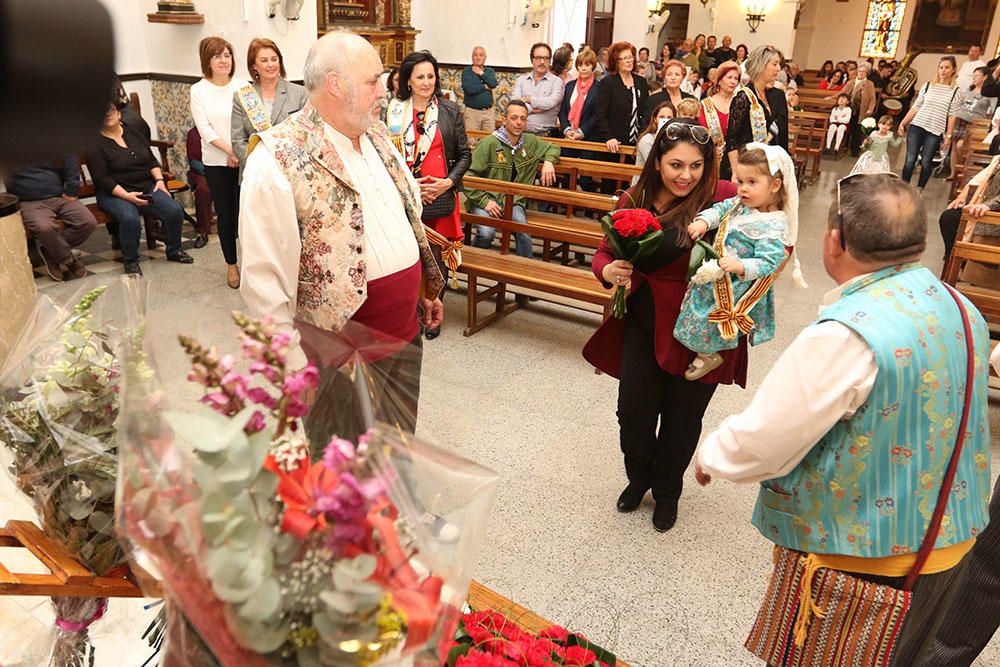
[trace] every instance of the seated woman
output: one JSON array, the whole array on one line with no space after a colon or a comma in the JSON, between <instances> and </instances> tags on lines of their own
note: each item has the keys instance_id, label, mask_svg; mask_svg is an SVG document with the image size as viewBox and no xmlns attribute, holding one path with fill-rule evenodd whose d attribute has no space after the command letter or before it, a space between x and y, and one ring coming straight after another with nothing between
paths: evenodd
<instances>
[{"instance_id":1,"label":"seated woman","mask_svg":"<svg viewBox=\"0 0 1000 667\"><path fill-rule=\"evenodd\" d=\"M166 187L162 171L151 150L148 138L136 125L122 121L119 106L110 103L97 142L88 150L86 162L95 186L98 206L119 224L119 233L125 273L141 274L138 251L140 236L142 212L149 212L162 222L166 237L166 256L168 261L190 264L194 260L181 249L182 208L170 195Z\"/></svg>"}]
</instances>

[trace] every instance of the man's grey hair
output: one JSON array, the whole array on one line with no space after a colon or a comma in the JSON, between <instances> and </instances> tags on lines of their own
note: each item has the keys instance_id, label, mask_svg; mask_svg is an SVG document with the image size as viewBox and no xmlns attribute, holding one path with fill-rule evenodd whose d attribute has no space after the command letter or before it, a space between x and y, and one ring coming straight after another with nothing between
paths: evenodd
<instances>
[{"instance_id":1,"label":"man's grey hair","mask_svg":"<svg viewBox=\"0 0 1000 667\"><path fill-rule=\"evenodd\" d=\"M756 80L763 72L772 59L777 56L783 61L783 54L775 47L767 45L761 45L752 50L744 63L746 72L751 81Z\"/></svg>"},{"instance_id":2,"label":"man's grey hair","mask_svg":"<svg viewBox=\"0 0 1000 667\"><path fill-rule=\"evenodd\" d=\"M840 189L840 214L842 218L842 241L846 244L847 252L860 262L886 264L912 260L920 256L926 248L927 222L924 202L918 190L898 178L883 174L872 174L849 179L842 183ZM831 210L830 228L838 228L836 200Z\"/></svg>"},{"instance_id":3,"label":"man's grey hair","mask_svg":"<svg viewBox=\"0 0 1000 667\"><path fill-rule=\"evenodd\" d=\"M322 89L326 75L330 72L335 72L349 82L352 81L351 73L352 65L356 63L356 56L363 47L373 48L363 37L347 31L335 31L326 34L314 43L308 53L304 67L303 79L305 87L310 94Z\"/></svg>"}]
</instances>

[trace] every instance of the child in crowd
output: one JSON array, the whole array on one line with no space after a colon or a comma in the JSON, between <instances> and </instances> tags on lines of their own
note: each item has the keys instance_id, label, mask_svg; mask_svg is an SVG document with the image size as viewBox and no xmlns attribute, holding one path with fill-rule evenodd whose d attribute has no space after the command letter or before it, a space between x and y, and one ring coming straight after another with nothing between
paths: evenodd
<instances>
[{"instance_id":1,"label":"child in crowd","mask_svg":"<svg viewBox=\"0 0 1000 667\"><path fill-rule=\"evenodd\" d=\"M849 127L852 115L852 110L849 103L850 101L848 96L842 93L837 97L835 106L831 111L829 121L829 126L827 135L826 150L836 153L839 152L844 137Z\"/></svg>"},{"instance_id":2,"label":"child in crowd","mask_svg":"<svg viewBox=\"0 0 1000 667\"><path fill-rule=\"evenodd\" d=\"M681 90L700 99L701 93L701 80L700 73L695 69L689 67L684 81L681 86Z\"/></svg>"},{"instance_id":3,"label":"child in crowd","mask_svg":"<svg viewBox=\"0 0 1000 667\"><path fill-rule=\"evenodd\" d=\"M718 81L718 68L713 67L708 70L706 80L702 83L701 90L700 99L704 99L706 96L711 95L714 88Z\"/></svg>"},{"instance_id":4,"label":"child in crowd","mask_svg":"<svg viewBox=\"0 0 1000 667\"><path fill-rule=\"evenodd\" d=\"M697 120L701 107L698 100L689 98L684 98L676 105L676 118L687 118Z\"/></svg>"},{"instance_id":5,"label":"child in crowd","mask_svg":"<svg viewBox=\"0 0 1000 667\"><path fill-rule=\"evenodd\" d=\"M689 286L683 302L674 332L675 339L697 354L684 376L689 380L697 380L719 366L723 360L718 351L737 348L740 335L748 335L751 344L761 344L773 338L775 331L774 298L770 287L786 257L796 242L798 195L793 162L787 152L779 146L751 143L739 152L734 174L738 187L738 195L699 213L687 229L692 240L700 239L709 229L718 229L714 245L721 256L717 271L706 276L696 275ZM793 261L794 276L798 284L804 285L797 262Z\"/></svg>"},{"instance_id":6,"label":"child in crowd","mask_svg":"<svg viewBox=\"0 0 1000 667\"><path fill-rule=\"evenodd\" d=\"M675 110L669 100L658 104L653 110L648 124L643 133L639 136L636 146L636 167L643 167L653 146L658 131L667 122L675 117ZM632 179L632 185L638 182L639 176L637 173Z\"/></svg>"},{"instance_id":7,"label":"child in crowd","mask_svg":"<svg viewBox=\"0 0 1000 667\"><path fill-rule=\"evenodd\" d=\"M905 139L901 137L897 137L893 131L893 119L887 115L883 115L878 121L878 130L867 137L862 145L865 150L859 157L850 174L865 173L887 173L892 171L888 154L888 148L899 146Z\"/></svg>"},{"instance_id":8,"label":"child in crowd","mask_svg":"<svg viewBox=\"0 0 1000 667\"><path fill-rule=\"evenodd\" d=\"M801 111L803 110L797 88L788 88L785 92L787 108L791 111Z\"/></svg>"}]
</instances>

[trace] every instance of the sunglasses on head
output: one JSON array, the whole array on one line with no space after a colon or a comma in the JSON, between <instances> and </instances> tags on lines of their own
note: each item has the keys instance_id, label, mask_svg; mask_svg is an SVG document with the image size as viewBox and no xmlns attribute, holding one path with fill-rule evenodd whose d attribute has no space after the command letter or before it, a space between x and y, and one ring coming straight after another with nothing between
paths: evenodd
<instances>
[{"instance_id":1,"label":"sunglasses on head","mask_svg":"<svg viewBox=\"0 0 1000 667\"><path fill-rule=\"evenodd\" d=\"M841 204L841 199L842 185L847 182L859 180L864 177L875 176L890 176L896 179L900 179L897 174L890 172L876 172L872 173L862 173L852 174L842 178L837 181L837 221L839 236L839 243L842 250L846 251L846 241L844 223Z\"/></svg>"},{"instance_id":2,"label":"sunglasses on head","mask_svg":"<svg viewBox=\"0 0 1000 667\"><path fill-rule=\"evenodd\" d=\"M680 122L669 122L664 126L663 133L666 138L671 141L677 141L688 137L700 144L707 144L711 138L709 131L704 126Z\"/></svg>"}]
</instances>

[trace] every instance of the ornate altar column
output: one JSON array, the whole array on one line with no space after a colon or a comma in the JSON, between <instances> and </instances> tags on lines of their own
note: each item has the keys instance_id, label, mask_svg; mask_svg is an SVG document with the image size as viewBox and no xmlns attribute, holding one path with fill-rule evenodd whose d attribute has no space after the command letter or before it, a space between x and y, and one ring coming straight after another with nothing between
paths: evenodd
<instances>
[{"instance_id":1,"label":"ornate altar column","mask_svg":"<svg viewBox=\"0 0 1000 667\"><path fill-rule=\"evenodd\" d=\"M411 0L317 0L319 36L338 28L347 28L369 40L378 50L385 67L398 66L406 55L415 49L415 37L419 32L409 25L411 17Z\"/></svg>"}]
</instances>

